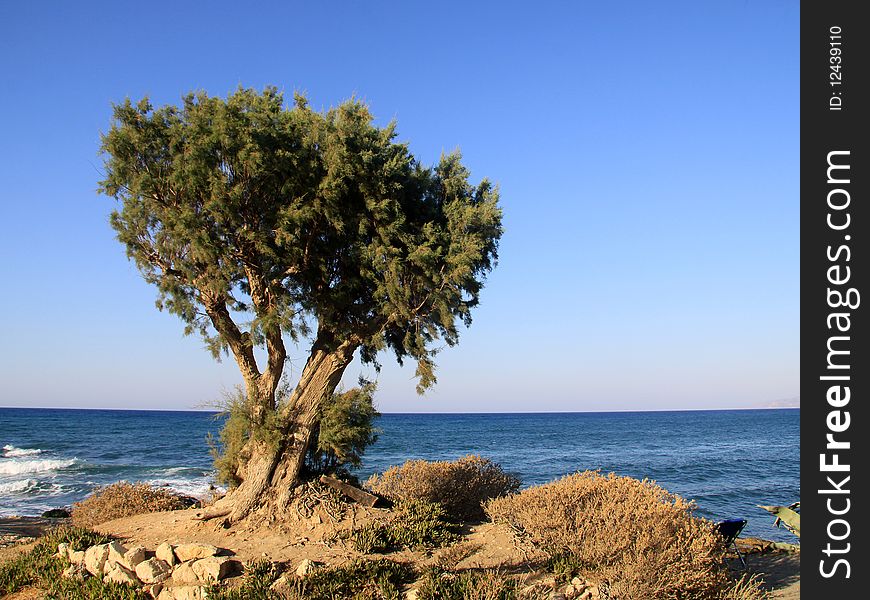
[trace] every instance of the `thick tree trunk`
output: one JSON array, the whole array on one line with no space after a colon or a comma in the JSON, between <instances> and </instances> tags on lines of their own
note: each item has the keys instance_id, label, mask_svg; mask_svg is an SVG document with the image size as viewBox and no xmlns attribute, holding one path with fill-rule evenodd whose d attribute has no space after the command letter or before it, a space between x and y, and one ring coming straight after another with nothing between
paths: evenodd
<instances>
[{"instance_id":1,"label":"thick tree trunk","mask_svg":"<svg viewBox=\"0 0 870 600\"><path fill-rule=\"evenodd\" d=\"M323 399L333 393L339 383L346 368L352 360L356 345L345 341L332 349L316 343L302 372L299 382L287 402L277 407L278 441L251 439L245 452L248 458L240 474L243 482L214 507L213 514L224 513L229 509L229 520L233 523L244 518L257 508L268 505L278 511L285 509L302 467L312 432L316 426L320 406ZM269 404L267 398L255 404L262 406Z\"/></svg>"}]
</instances>

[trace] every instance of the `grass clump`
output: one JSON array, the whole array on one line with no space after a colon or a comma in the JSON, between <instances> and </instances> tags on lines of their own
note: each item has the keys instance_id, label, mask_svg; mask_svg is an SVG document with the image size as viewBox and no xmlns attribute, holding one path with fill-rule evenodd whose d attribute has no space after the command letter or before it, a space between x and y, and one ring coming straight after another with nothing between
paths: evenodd
<instances>
[{"instance_id":1,"label":"grass clump","mask_svg":"<svg viewBox=\"0 0 870 600\"><path fill-rule=\"evenodd\" d=\"M155 487L142 482L130 483L123 481L108 486L97 488L91 495L81 502L73 504L71 512L72 521L75 526L86 528L111 520L146 513L183 509L191 506L191 500L165 488Z\"/></svg>"},{"instance_id":2,"label":"grass clump","mask_svg":"<svg viewBox=\"0 0 870 600\"><path fill-rule=\"evenodd\" d=\"M43 590L47 598L62 598L66 600L95 599L144 600L148 597L137 588L127 585L103 583L100 578L91 578L84 581L64 578L62 573L68 562L56 556L58 543L66 543L75 551L83 550L93 545L111 541L108 537L83 528L73 527L62 527L50 531L38 541L32 549L0 564L0 596L11 594L25 587L34 586Z\"/></svg>"},{"instance_id":3,"label":"grass clump","mask_svg":"<svg viewBox=\"0 0 870 600\"><path fill-rule=\"evenodd\" d=\"M458 540L459 536L455 532L455 526L448 522L444 508L440 505L420 500L404 500L398 502L395 507L393 519L387 523L372 523L366 526L352 530L349 534L349 538L357 550L364 553L374 553L387 552L403 548L420 549L428 549L445 546Z\"/></svg>"},{"instance_id":4,"label":"grass clump","mask_svg":"<svg viewBox=\"0 0 870 600\"><path fill-rule=\"evenodd\" d=\"M700 600L717 599L735 586L723 564L724 549L711 524L693 515L694 505L650 482L591 471L567 476L552 483L529 488L516 495L492 500L485 507L493 521L507 523L520 535L554 556L560 569L567 572L583 571L599 581L612 600L646 600L690 598Z\"/></svg>"},{"instance_id":5,"label":"grass clump","mask_svg":"<svg viewBox=\"0 0 870 600\"><path fill-rule=\"evenodd\" d=\"M515 600L523 597L519 591L519 586L517 581L496 570L471 570L456 572L447 571L436 567L428 570L424 575L418 588L418 600Z\"/></svg>"},{"instance_id":6,"label":"grass clump","mask_svg":"<svg viewBox=\"0 0 870 600\"><path fill-rule=\"evenodd\" d=\"M373 475L366 483L366 487L376 493L393 500L422 500L442 505L450 518L459 521L481 520L486 516L482 506L485 501L515 493L521 485L520 479L504 471L499 464L478 456L469 455L452 462L415 460L408 461L401 466L391 467L381 475Z\"/></svg>"},{"instance_id":7,"label":"grass clump","mask_svg":"<svg viewBox=\"0 0 870 600\"><path fill-rule=\"evenodd\" d=\"M280 571L277 565L267 560L256 560L245 565L241 584L234 588L228 588L215 583L208 588L207 597L211 600L279 600L284 597L280 592L272 589L272 585L280 575Z\"/></svg>"}]
</instances>

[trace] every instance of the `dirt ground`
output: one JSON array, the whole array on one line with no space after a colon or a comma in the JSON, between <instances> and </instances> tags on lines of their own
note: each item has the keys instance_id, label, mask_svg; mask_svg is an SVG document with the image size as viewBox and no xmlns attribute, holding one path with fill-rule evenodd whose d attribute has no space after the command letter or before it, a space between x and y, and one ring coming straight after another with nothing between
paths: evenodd
<instances>
[{"instance_id":1,"label":"dirt ground","mask_svg":"<svg viewBox=\"0 0 870 600\"><path fill-rule=\"evenodd\" d=\"M387 516L387 511L351 505L342 520L336 521L320 510L307 518L295 513L285 522L264 522L227 528L218 521L199 521L194 519L196 509L140 515L107 522L97 526L97 530L124 539L129 544L139 544L153 550L161 543L202 542L226 549L242 561L262 559L283 563L293 568L304 559L332 565L341 564L361 556L340 537L341 532ZM463 532L463 540L455 546L429 555L405 550L387 556L393 560L412 561L421 566L445 560L458 568L499 568L506 572L523 573L532 580L547 557L529 548L519 547L507 528L489 523L466 526ZM761 575L773 600L800 600L800 553L767 552L746 555L746 572ZM0 518L0 540L8 540L0 546L0 562L33 546L25 540L36 537L47 528L57 524L56 520L29 518ZM37 590L23 590L7 598L17 600L29 600L39 597ZM737 576L744 570L738 560L732 560L731 566ZM23 542L13 543L16 536Z\"/></svg>"}]
</instances>

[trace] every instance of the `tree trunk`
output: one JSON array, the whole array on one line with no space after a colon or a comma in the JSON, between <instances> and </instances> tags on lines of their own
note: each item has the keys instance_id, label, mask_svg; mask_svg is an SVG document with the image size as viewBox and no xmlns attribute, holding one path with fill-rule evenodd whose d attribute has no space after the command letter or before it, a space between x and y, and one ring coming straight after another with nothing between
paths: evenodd
<instances>
[{"instance_id":1,"label":"tree trunk","mask_svg":"<svg viewBox=\"0 0 870 600\"><path fill-rule=\"evenodd\" d=\"M258 507L269 505L276 511L283 511L288 505L292 488L296 485L312 433L317 423L319 410L322 400L332 394L338 385L346 368L352 360L356 345L345 341L331 350L316 342L302 372L299 382L287 402L276 408L279 429L274 436L279 439L250 439L245 453L248 457L241 473L242 482L214 507L214 514L230 509L229 520L234 523L244 518ZM257 406L269 405L268 399L258 399Z\"/></svg>"}]
</instances>

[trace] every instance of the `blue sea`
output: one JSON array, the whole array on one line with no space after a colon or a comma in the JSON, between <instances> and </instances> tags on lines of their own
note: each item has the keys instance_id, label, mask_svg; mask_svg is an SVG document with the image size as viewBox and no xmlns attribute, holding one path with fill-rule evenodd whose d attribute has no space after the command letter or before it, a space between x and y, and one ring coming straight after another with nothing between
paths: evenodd
<instances>
[{"instance_id":1,"label":"blue sea","mask_svg":"<svg viewBox=\"0 0 870 600\"><path fill-rule=\"evenodd\" d=\"M577 470L594 469L653 480L668 490L696 502L699 514L710 519L746 518L749 522L744 534L777 540L796 541L789 532L773 527L773 518L756 505L787 505L800 499L799 456L799 409L764 410L588 413L478 414L385 414L378 420L379 440L369 450L358 474L361 479L409 459L452 460L470 453L489 457L520 477L525 485L541 484ZM214 481L206 435L218 433L221 423L212 413L196 412L128 411L52 409L0 409L0 516L33 515L83 499L96 486L127 480L167 486L190 496L204 495Z\"/></svg>"}]
</instances>

